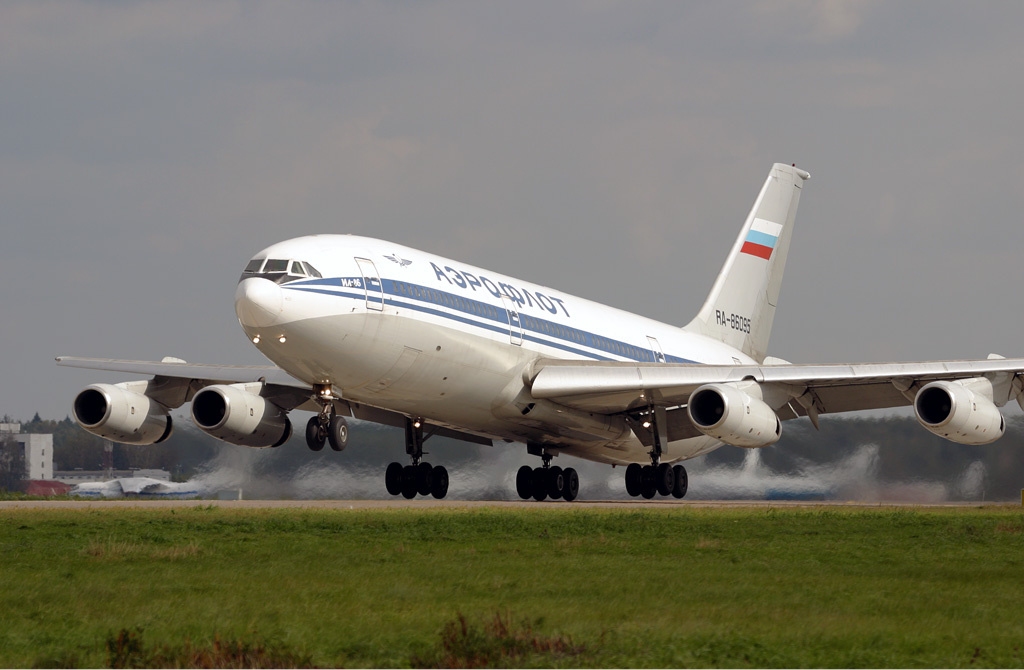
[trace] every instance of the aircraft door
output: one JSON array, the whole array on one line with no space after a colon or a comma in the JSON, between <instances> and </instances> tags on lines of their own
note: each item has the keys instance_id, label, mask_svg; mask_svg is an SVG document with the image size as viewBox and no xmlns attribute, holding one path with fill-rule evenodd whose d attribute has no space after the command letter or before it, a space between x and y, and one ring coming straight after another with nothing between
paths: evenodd
<instances>
[{"instance_id":1,"label":"aircraft door","mask_svg":"<svg viewBox=\"0 0 1024 670\"><path fill-rule=\"evenodd\" d=\"M372 260L356 257L355 260L361 272L362 276L366 299L366 306L368 310L377 311L383 311L384 297L381 279L375 265Z\"/></svg>"},{"instance_id":2,"label":"aircraft door","mask_svg":"<svg viewBox=\"0 0 1024 670\"><path fill-rule=\"evenodd\" d=\"M654 358L655 363L666 363L666 358L658 341L655 337L648 336L649 346Z\"/></svg>"},{"instance_id":3,"label":"aircraft door","mask_svg":"<svg viewBox=\"0 0 1024 670\"><path fill-rule=\"evenodd\" d=\"M509 324L510 342L514 345L521 345L523 341L523 330L520 316L517 307L517 303L506 295L502 295L501 298L506 311Z\"/></svg>"}]
</instances>

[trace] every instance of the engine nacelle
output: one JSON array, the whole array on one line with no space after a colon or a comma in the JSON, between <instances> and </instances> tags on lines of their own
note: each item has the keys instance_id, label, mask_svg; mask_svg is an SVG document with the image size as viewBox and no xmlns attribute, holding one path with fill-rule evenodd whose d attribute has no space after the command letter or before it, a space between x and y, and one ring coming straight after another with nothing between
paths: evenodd
<instances>
[{"instance_id":1,"label":"engine nacelle","mask_svg":"<svg viewBox=\"0 0 1024 670\"><path fill-rule=\"evenodd\" d=\"M999 410L990 399L981 394L981 389L971 389L971 379L964 382L935 381L922 387L915 396L914 407L918 422L932 433L961 444L980 445L991 443L1003 435L1005 428L1005 423ZM986 380L977 380L984 384Z\"/></svg>"},{"instance_id":2,"label":"engine nacelle","mask_svg":"<svg viewBox=\"0 0 1024 670\"><path fill-rule=\"evenodd\" d=\"M97 384L88 386L77 395L73 404L73 413L77 422L88 432L116 442L135 445L147 445L162 442L172 434L172 420L168 413L168 408L145 395L128 389L129 382L115 385Z\"/></svg>"},{"instance_id":3,"label":"engine nacelle","mask_svg":"<svg viewBox=\"0 0 1024 670\"><path fill-rule=\"evenodd\" d=\"M778 441L781 436L781 423L775 412L763 401L734 386L727 384L708 384L700 387L691 394L687 406L687 412L694 426L704 434L734 446L752 448L768 446ZM758 388L752 384L753 390Z\"/></svg>"},{"instance_id":4,"label":"engine nacelle","mask_svg":"<svg viewBox=\"0 0 1024 670\"><path fill-rule=\"evenodd\" d=\"M244 385L212 385L204 388L193 396L191 411L193 420L200 429L216 438L238 445L252 447L276 447L287 441L291 435L292 429L286 412L276 405L262 397L245 390Z\"/></svg>"}]
</instances>

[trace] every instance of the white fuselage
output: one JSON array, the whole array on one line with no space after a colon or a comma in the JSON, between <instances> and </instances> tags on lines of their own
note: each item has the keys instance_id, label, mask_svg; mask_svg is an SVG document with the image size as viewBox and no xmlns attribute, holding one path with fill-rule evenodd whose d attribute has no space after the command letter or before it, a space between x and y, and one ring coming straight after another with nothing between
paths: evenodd
<instances>
[{"instance_id":1,"label":"white fuselage","mask_svg":"<svg viewBox=\"0 0 1024 670\"><path fill-rule=\"evenodd\" d=\"M595 415L531 398L523 377L538 359L612 360L704 364L755 364L747 355L718 341L669 325L547 288L392 243L351 235L315 235L281 242L255 255L236 292L236 311L244 331L262 353L291 375L309 384L331 384L336 395L348 401L383 408L442 425L510 441L542 443L550 450L613 464L645 461L648 451L632 433L622 416ZM709 437L670 442L662 460L681 460L707 452L721 444ZM273 269L293 268L296 272L261 273L259 259L278 260Z\"/></svg>"}]
</instances>

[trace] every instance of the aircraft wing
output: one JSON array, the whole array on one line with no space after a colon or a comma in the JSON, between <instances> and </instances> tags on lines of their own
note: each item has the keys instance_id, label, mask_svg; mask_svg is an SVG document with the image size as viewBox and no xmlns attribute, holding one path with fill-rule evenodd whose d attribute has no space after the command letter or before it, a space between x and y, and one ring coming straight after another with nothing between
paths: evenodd
<instances>
[{"instance_id":1,"label":"aircraft wing","mask_svg":"<svg viewBox=\"0 0 1024 670\"><path fill-rule=\"evenodd\" d=\"M203 380L209 383L244 383L258 381L262 378L269 383L295 386L299 388L310 389L308 385L295 379L276 366L251 366L192 364L183 362L155 361L144 361L58 356L55 361L61 366L121 372L175 378Z\"/></svg>"},{"instance_id":2,"label":"aircraft wing","mask_svg":"<svg viewBox=\"0 0 1024 670\"><path fill-rule=\"evenodd\" d=\"M144 361L58 356L55 361L62 366L154 376L146 394L170 408L176 408L191 400L195 393L208 385L244 383L264 381L265 385L262 395L289 412L295 409L317 412L321 409L311 398L312 386L296 379L277 366L252 366L193 364L180 361ZM346 414L361 420L400 427L405 425L405 415L366 405L345 402ZM425 433L489 446L494 443L490 437L428 422Z\"/></svg>"},{"instance_id":3,"label":"aircraft wing","mask_svg":"<svg viewBox=\"0 0 1024 670\"><path fill-rule=\"evenodd\" d=\"M581 410L606 414L625 413L646 407L651 402L668 407L685 405L691 393L704 384L755 381L764 389L782 392L791 399L776 411L781 419L810 415L813 421L820 414L912 405L913 392L931 381L987 377L996 389L1005 389L1005 395L993 399L1000 407L1022 389L1012 383L1016 375L1024 373L1024 359L991 358L987 360L973 360L902 363L814 365L793 364L724 366L684 364L655 364L624 362L588 362L548 360L538 361L528 379L533 397L543 398Z\"/></svg>"},{"instance_id":4,"label":"aircraft wing","mask_svg":"<svg viewBox=\"0 0 1024 670\"><path fill-rule=\"evenodd\" d=\"M306 409L317 411L317 406L310 401L311 386L296 379L277 366L249 366L196 364L179 361L144 361L58 356L55 361L61 366L110 371L153 376L153 383L145 393L170 408L176 408L189 401L196 392L208 385L245 383L262 381L266 383L266 396L285 409Z\"/></svg>"}]
</instances>

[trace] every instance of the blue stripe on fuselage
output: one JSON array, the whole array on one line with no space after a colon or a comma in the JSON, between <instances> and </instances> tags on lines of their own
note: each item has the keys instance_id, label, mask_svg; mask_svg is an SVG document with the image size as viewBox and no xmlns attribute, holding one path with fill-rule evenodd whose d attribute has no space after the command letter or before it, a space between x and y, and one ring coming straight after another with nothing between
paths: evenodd
<instances>
[{"instance_id":1,"label":"blue stripe on fuselage","mask_svg":"<svg viewBox=\"0 0 1024 670\"><path fill-rule=\"evenodd\" d=\"M382 279L382 288L392 306L405 308L505 335L510 331L508 311L502 307L421 285ZM596 360L615 360L612 356L643 362L655 362L655 355L651 350L537 317L517 312L525 340ZM327 278L290 282L281 288L348 298L365 304L366 296L364 292L352 292L353 282L362 282L362 278ZM695 361L665 354L665 361L672 363L694 363ZM435 306L462 313L458 314L439 310ZM586 347L603 353L599 354L579 347Z\"/></svg>"}]
</instances>

